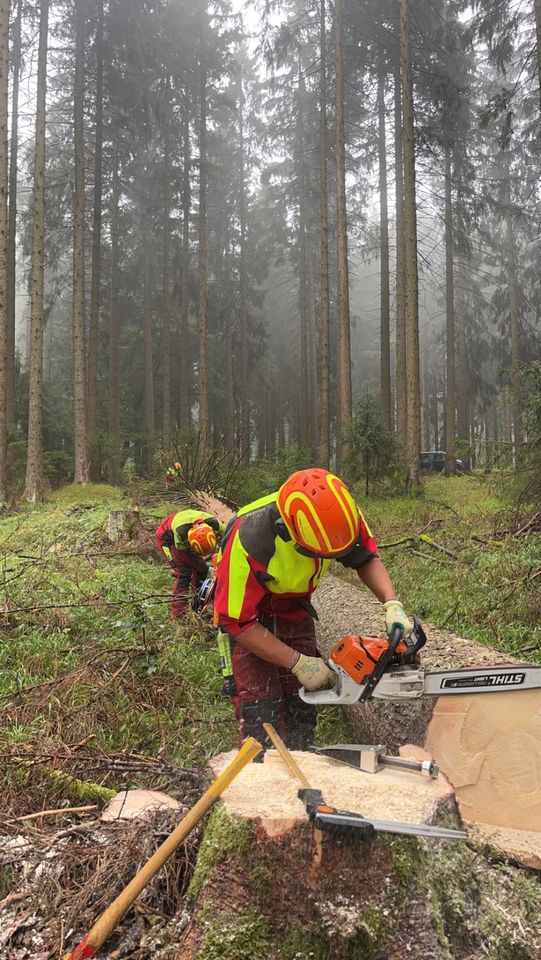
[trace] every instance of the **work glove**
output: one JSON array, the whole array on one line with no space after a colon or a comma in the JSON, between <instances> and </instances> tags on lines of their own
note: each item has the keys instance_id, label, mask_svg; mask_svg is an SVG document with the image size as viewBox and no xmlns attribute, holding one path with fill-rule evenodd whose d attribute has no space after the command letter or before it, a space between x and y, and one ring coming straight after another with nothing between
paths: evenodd
<instances>
[{"instance_id":1,"label":"work glove","mask_svg":"<svg viewBox=\"0 0 541 960\"><path fill-rule=\"evenodd\" d=\"M318 657L308 657L301 653L298 661L291 669L294 674L300 683L306 690L310 691L319 689L329 684L333 684L335 680L335 674L327 666L322 658Z\"/></svg>"},{"instance_id":2,"label":"work glove","mask_svg":"<svg viewBox=\"0 0 541 960\"><path fill-rule=\"evenodd\" d=\"M412 625L409 620L401 602L395 598L387 601L383 604L385 611L385 623L387 635L390 638L395 627L400 627L402 631L402 636L409 636L412 629Z\"/></svg>"}]
</instances>

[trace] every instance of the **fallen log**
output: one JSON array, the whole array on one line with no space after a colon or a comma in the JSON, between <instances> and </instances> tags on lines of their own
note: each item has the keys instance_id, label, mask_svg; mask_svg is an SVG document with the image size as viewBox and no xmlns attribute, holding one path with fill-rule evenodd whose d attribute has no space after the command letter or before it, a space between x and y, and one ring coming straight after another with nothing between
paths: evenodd
<instances>
[{"instance_id":1,"label":"fallen log","mask_svg":"<svg viewBox=\"0 0 541 960\"><path fill-rule=\"evenodd\" d=\"M375 700L347 707L347 714L359 743L384 743L392 754L405 742L427 747L438 765L454 785L460 811L465 821L475 823L494 847L530 867L541 869L541 691L418 699L398 704ZM318 640L322 653L327 656L337 639L349 633L379 636L383 634L383 619L380 604L372 602L367 592L344 580L329 575L318 588L314 596L319 615ZM510 657L444 630L425 625L428 642L421 655L423 664L432 670L514 662Z\"/></svg>"}]
</instances>

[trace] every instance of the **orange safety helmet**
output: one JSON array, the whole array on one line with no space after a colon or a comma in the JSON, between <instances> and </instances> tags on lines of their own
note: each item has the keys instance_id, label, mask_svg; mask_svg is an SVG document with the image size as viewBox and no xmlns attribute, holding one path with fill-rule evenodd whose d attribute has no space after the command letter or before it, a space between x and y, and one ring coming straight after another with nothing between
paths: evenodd
<instances>
[{"instance_id":1,"label":"orange safety helmet","mask_svg":"<svg viewBox=\"0 0 541 960\"><path fill-rule=\"evenodd\" d=\"M207 557L213 554L217 545L217 540L216 533L208 523L202 519L194 522L188 531L187 537L189 545L193 552L202 557Z\"/></svg>"},{"instance_id":2,"label":"orange safety helmet","mask_svg":"<svg viewBox=\"0 0 541 960\"><path fill-rule=\"evenodd\" d=\"M357 541L361 527L361 517L354 499L342 479L324 469L310 468L293 473L280 488L277 497L277 506L290 535L300 551L323 558L338 557L347 553Z\"/></svg>"}]
</instances>

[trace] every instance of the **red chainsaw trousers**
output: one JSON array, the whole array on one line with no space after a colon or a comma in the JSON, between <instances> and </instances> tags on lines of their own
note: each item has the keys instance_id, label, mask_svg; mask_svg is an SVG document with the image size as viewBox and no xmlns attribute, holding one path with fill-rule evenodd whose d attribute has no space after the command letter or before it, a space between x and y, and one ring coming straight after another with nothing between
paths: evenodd
<instances>
[{"instance_id":1,"label":"red chainsaw trousers","mask_svg":"<svg viewBox=\"0 0 541 960\"><path fill-rule=\"evenodd\" d=\"M317 714L315 707L304 703L298 696L299 682L291 671L263 660L242 646L242 633L234 639L232 650L232 663L237 694L231 697L240 726L240 740L252 736L265 745L267 737L262 725L267 722L273 725L288 747L292 749L304 749L312 742ZM318 656L313 619L309 615L298 623L276 616L262 616L259 621L285 644L307 656Z\"/></svg>"},{"instance_id":2,"label":"red chainsaw trousers","mask_svg":"<svg viewBox=\"0 0 541 960\"><path fill-rule=\"evenodd\" d=\"M202 569L199 560L196 566L189 562L185 561L175 565L175 581L173 591L173 600L171 612L173 618L181 618L184 614L192 599L194 594L197 590L207 575L208 571L208 567L204 564L205 570Z\"/></svg>"}]
</instances>

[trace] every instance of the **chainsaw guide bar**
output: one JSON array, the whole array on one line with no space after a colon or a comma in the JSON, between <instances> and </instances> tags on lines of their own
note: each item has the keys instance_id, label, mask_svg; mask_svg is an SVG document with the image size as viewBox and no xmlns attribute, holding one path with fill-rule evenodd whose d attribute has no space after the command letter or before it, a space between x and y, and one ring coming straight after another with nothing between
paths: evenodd
<instances>
[{"instance_id":1,"label":"chainsaw guide bar","mask_svg":"<svg viewBox=\"0 0 541 960\"><path fill-rule=\"evenodd\" d=\"M299 798L304 802L309 818L316 829L346 832L355 832L363 839L368 839L378 832L457 841L465 841L467 837L467 832L420 823L414 824L405 822L374 819L368 819L357 813L339 810L325 803L320 790L303 788L298 791Z\"/></svg>"},{"instance_id":2,"label":"chainsaw guide bar","mask_svg":"<svg viewBox=\"0 0 541 960\"><path fill-rule=\"evenodd\" d=\"M334 688L307 692L303 686L298 694L308 704L323 705L353 704L374 698L389 701L411 700L430 697L484 694L541 689L541 666L526 664L505 664L493 666L431 671L418 664L418 651L426 644L426 636L418 619L414 617L414 628L411 637L403 640L400 633L395 633L389 641L358 636L346 636L333 647L327 664L336 676Z\"/></svg>"}]
</instances>

